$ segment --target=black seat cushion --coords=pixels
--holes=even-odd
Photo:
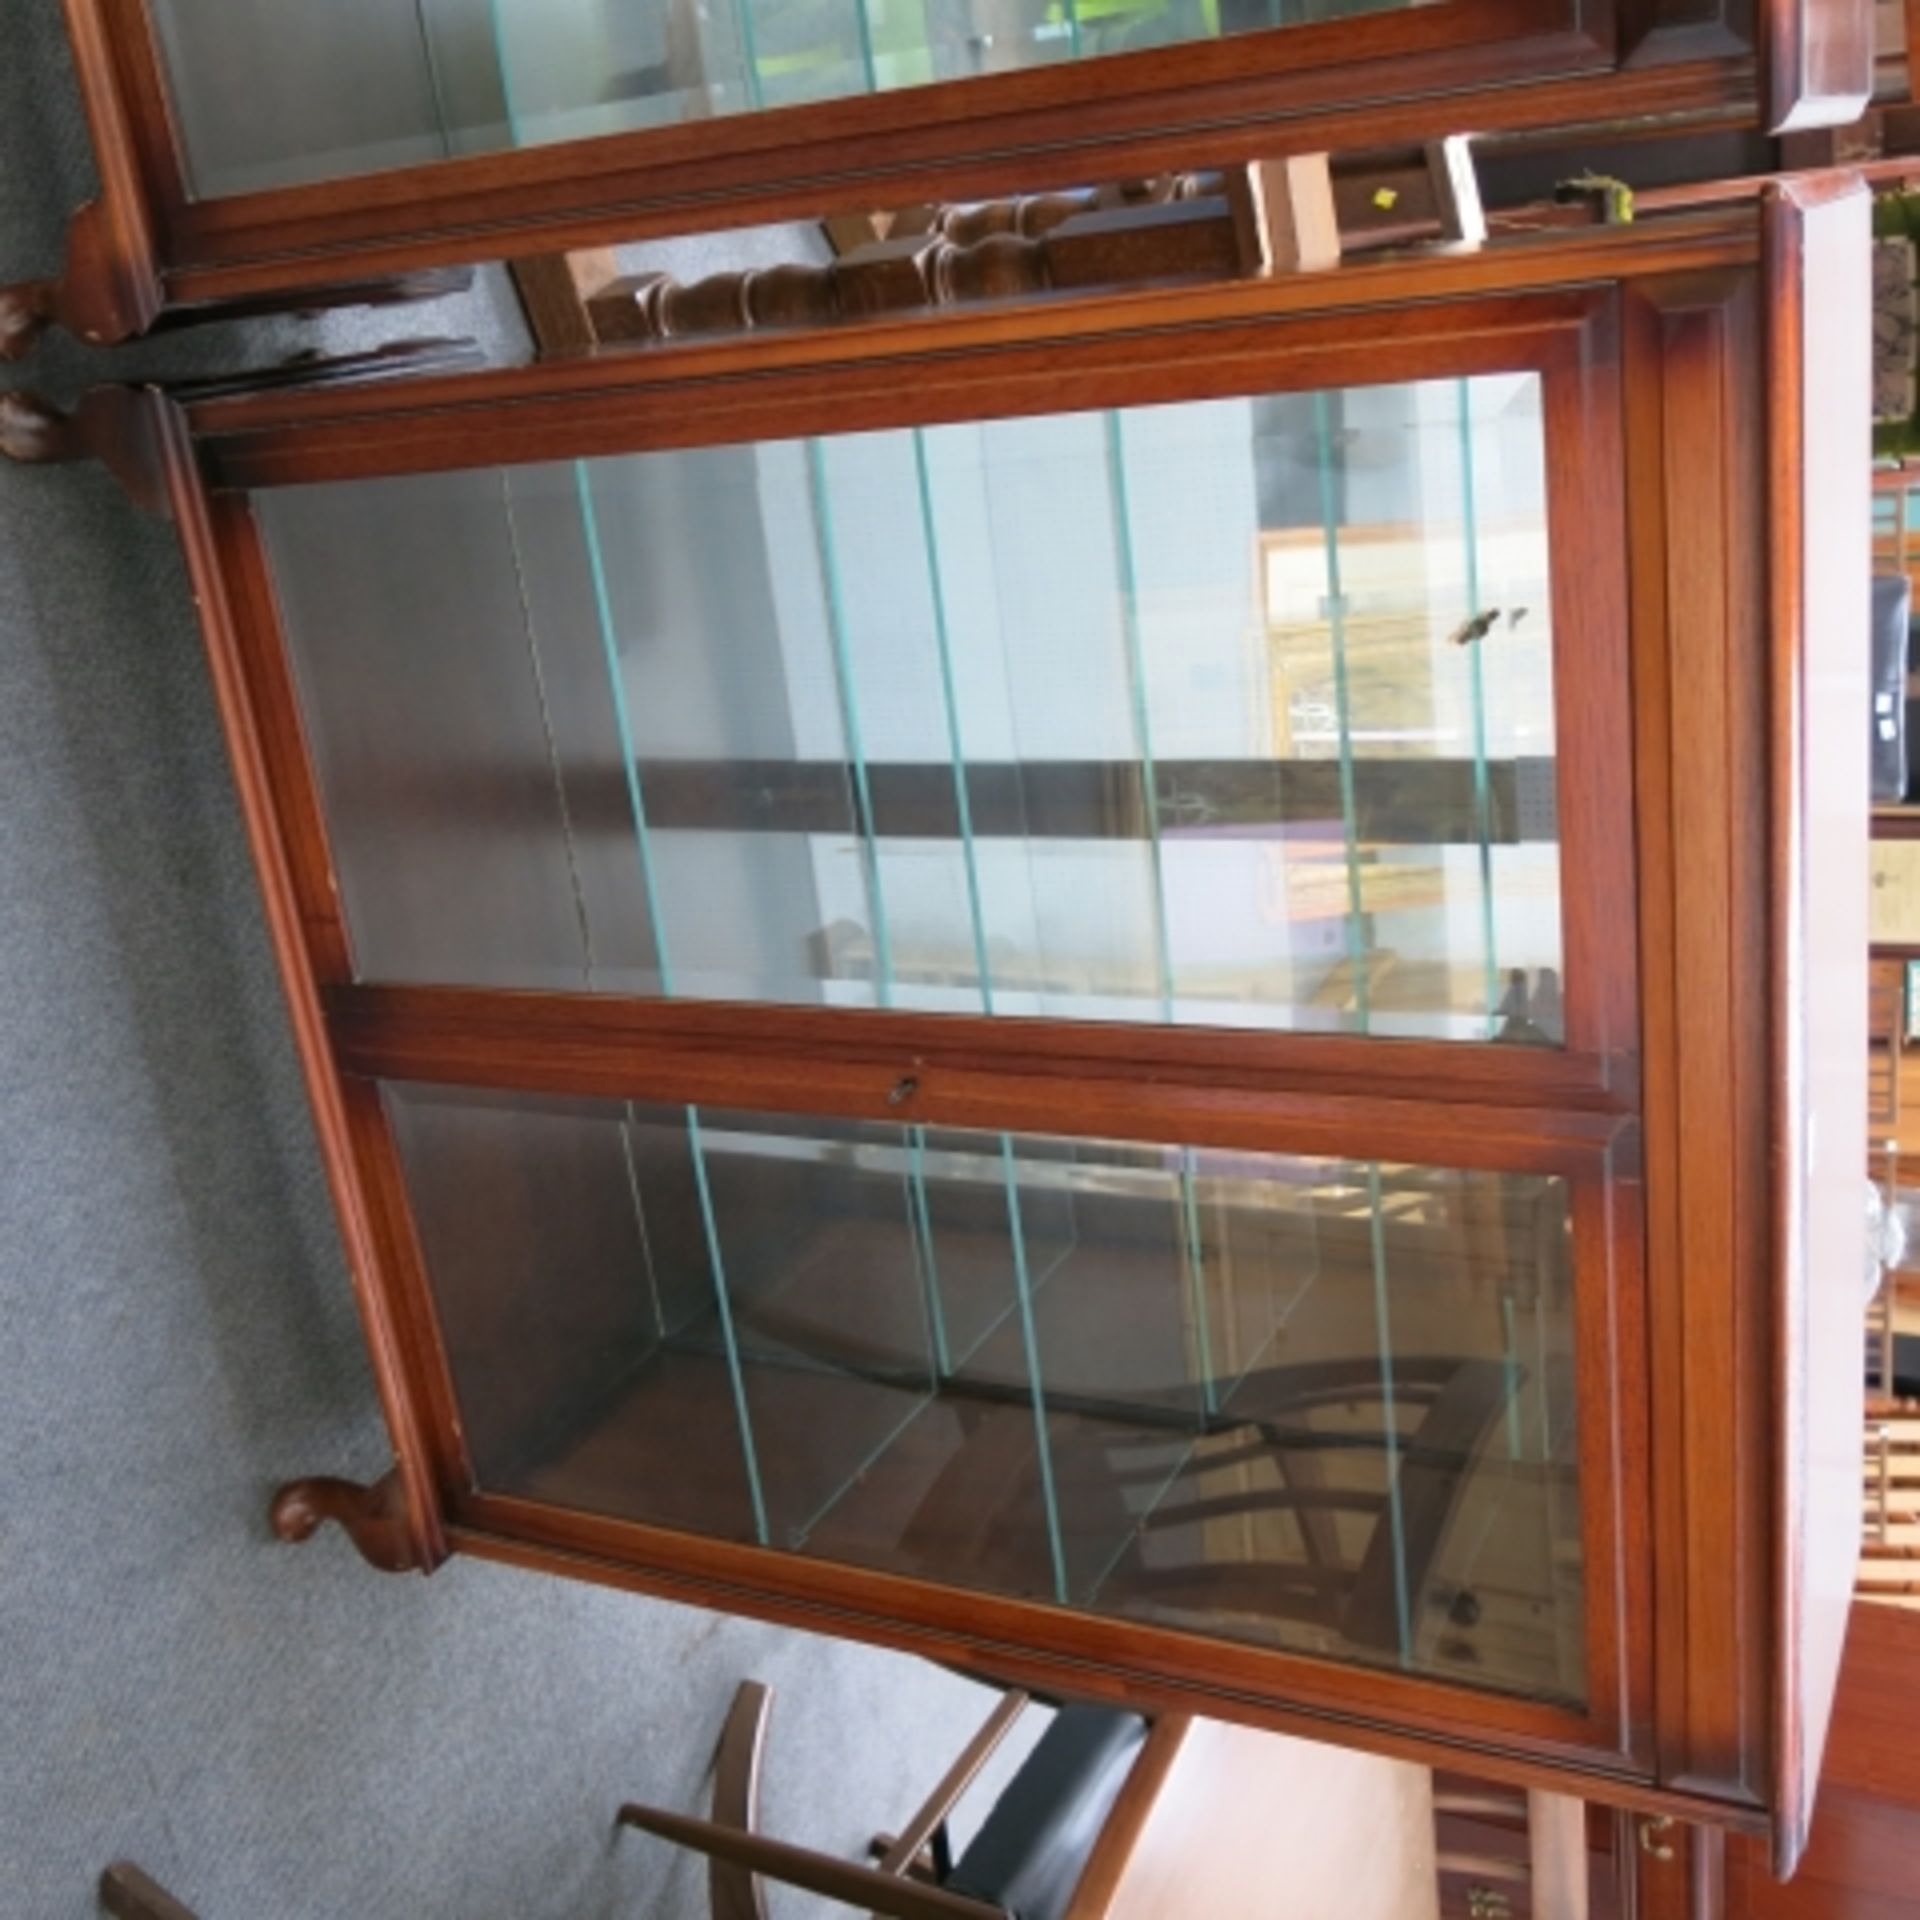
[[[1058,1920],[1064,1915],[1093,1848],[1145,1738],[1148,1724],[1138,1713],[1071,1704],[1061,1710],[1000,1798],[946,1882],[950,1890],[996,1904],[1016,1920]]]
[[[1898,802],[1905,799],[1909,783],[1909,712],[1907,692],[1911,638],[1911,583],[1906,575],[1875,575],[1872,580],[1871,617],[1871,795],[1875,802]]]

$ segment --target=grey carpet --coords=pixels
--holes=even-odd
[[[660,1843],[609,1826],[623,1795],[697,1808],[712,1740],[738,1677],[758,1675],[779,1690],[766,1796],[771,1830],[848,1850],[908,1809],[985,1709],[988,1697],[921,1662],[459,1560],[428,1580],[372,1574],[333,1532],[297,1551],[272,1541],[264,1513],[275,1482],[308,1471],[377,1474],[386,1457],[170,528],[139,518],[99,472],[0,468],[0,1635],[0,1920],[79,1920],[105,1861],[133,1857],[209,1920],[366,1916],[696,1916],[705,1912],[701,1873]],[[91,190],[91,169],[54,0],[4,0],[6,59],[0,63],[0,280],[52,269],[68,211]],[[269,361],[299,345],[452,329],[508,340],[512,307],[496,277],[442,310],[203,330],[104,358],[56,338],[15,378],[65,398],[99,377]]]

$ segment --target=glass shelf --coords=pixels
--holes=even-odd
[[[1516,373],[273,490],[257,499],[326,807],[359,974],[371,980],[604,990],[691,998],[1556,1044],[1563,1033],[1552,621],[1540,380]]]
[[[1323,22],[1432,0],[329,0],[321,6],[254,0],[149,0],[194,191],[209,197],[344,177],[470,153],[582,139],[1194,41],[1254,30]]]
[[[1568,1188],[1558,1178],[397,1086],[385,1089],[482,1490],[1563,1703],[1584,1698],[1583,1592]]]

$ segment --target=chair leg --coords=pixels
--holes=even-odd
[[[116,1920],[197,1920],[193,1912],[169,1894],[140,1869],[129,1862],[121,1861],[109,1865],[102,1873],[98,1890],[101,1908]]]
[[[934,1843],[921,1849],[903,1870],[906,1877],[928,1884],[938,1885],[944,1877],[937,1866],[936,1849],[945,1842],[946,1829],[944,1823],[936,1832]],[[897,1843],[895,1835],[882,1833],[874,1836],[868,1843],[868,1858],[877,1862],[887,1860]],[[951,1873],[951,1861],[949,1857],[947,1871]]]
[[[754,1680],[741,1683],[721,1734],[716,1754],[712,1810],[714,1822],[748,1832],[756,1831],[761,1768],[773,1690]],[[767,1920],[764,1887],[750,1867],[710,1856],[709,1889],[712,1920]]]
[[[890,1920],[1009,1920],[1003,1907],[943,1888],[923,1886],[893,1873],[701,1819],[630,1802],[618,1809],[618,1822],[656,1835],[683,1847],[736,1861],[766,1877]]]

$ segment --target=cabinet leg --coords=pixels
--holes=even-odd
[[[57,464],[97,459],[111,471],[139,507],[164,515],[171,510],[158,421],[169,403],[154,389],[115,385],[90,389],[71,413],[64,413],[33,392],[15,389],[0,392],[0,456],[25,464]]]
[[[0,391],[0,454],[22,464],[45,464],[66,462],[88,457],[74,417],[63,414],[36,394],[21,390]]]
[[[332,1521],[342,1528],[364,1560],[376,1569],[391,1572],[426,1570],[416,1549],[408,1521],[403,1487],[396,1469],[371,1486],[332,1477],[309,1477],[288,1483],[277,1492],[271,1507],[271,1524],[278,1537],[293,1544],[309,1539],[324,1522]]]
[[[16,361],[25,358],[54,319],[57,299],[57,284],[50,281],[28,281],[0,288],[0,361]]]
[[[111,205],[100,199],[80,206],[69,225],[64,266],[58,278],[18,283],[0,289],[0,362],[22,359],[51,325],[60,324],[77,339],[95,345],[117,345],[147,332],[162,309],[163,290],[144,223],[130,214],[130,201],[124,196]]]

